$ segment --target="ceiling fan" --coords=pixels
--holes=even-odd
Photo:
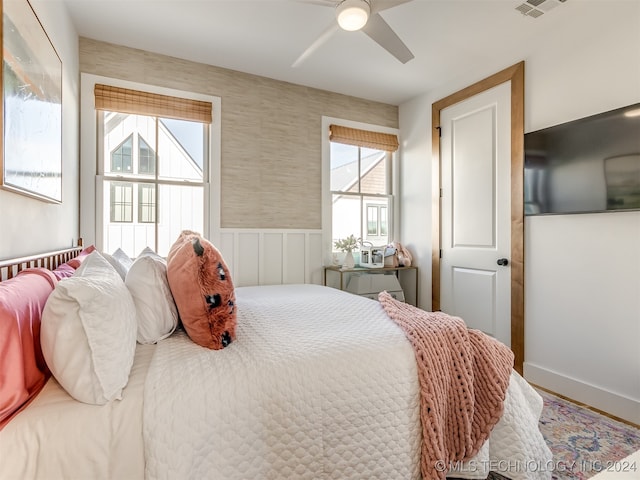
[[[296,67],[301,63],[330,38],[330,36],[340,28],[349,31],[361,30],[403,64],[414,58],[413,54],[378,12],[406,3],[412,0],[297,0],[300,2],[326,6],[335,8],[337,22],[332,22],[310,46],[297,58],[291,67]]]

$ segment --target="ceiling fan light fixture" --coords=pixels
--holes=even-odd
[[[365,26],[368,20],[370,13],[370,8],[369,3],[365,0],[343,0],[336,8],[336,15],[339,26],[346,31],[355,31],[359,30]]]

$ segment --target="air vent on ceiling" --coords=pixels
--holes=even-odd
[[[538,18],[547,12],[567,1],[568,0],[526,0],[525,2],[517,6],[515,9],[525,16],[529,16],[534,18]]]

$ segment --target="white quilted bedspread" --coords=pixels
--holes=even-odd
[[[317,285],[244,287],[236,289],[238,317],[237,340],[223,350],[212,351],[194,344],[182,331],[159,343],[147,376],[144,397],[143,425],[147,478],[186,479],[418,479],[420,449],[419,390],[414,355],[400,328],[387,317],[378,302]],[[472,465],[456,476],[468,478],[486,476],[481,467],[493,466],[492,460],[531,459],[541,462],[551,458],[537,427],[542,399],[516,374],[509,388],[504,417],[493,432],[500,432],[500,439],[493,434]],[[551,477],[536,475],[507,475],[515,480]]]

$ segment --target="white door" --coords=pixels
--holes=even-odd
[[[511,111],[510,102],[511,86],[509,81],[441,110],[441,242],[442,246],[440,296],[442,311],[463,318],[469,327],[479,329],[511,347],[511,277],[509,268],[511,232],[510,206],[511,200]]]

